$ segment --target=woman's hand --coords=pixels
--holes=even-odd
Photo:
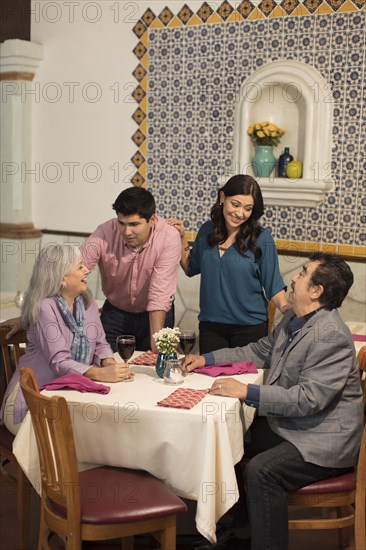
[[[185,231],[183,222],[175,218],[167,218],[166,221],[168,224],[174,227],[179,231],[181,238],[184,238],[185,234]]]
[[[134,374],[130,371],[128,363],[122,363],[114,362],[114,364],[109,364],[105,366],[99,367],[91,367],[84,375],[96,381],[103,382],[118,382],[129,379],[133,378]]]
[[[286,313],[291,307],[291,306],[288,302],[286,297],[286,293],[284,289],[279,292],[273,296],[272,295],[271,301],[282,314]]]
[[[209,392],[211,394],[215,395],[219,395],[227,397],[235,397],[241,399],[247,399],[247,384],[242,383],[238,381],[233,378],[220,378],[215,380]]]
[[[186,356],[182,364],[182,370],[185,372],[190,372],[197,368],[206,366],[205,365],[205,360],[203,356],[201,356],[189,354],[190,355]]]
[[[280,306],[279,310],[280,310],[282,314],[284,314],[290,309],[291,309],[292,306],[287,302],[286,303]]]
[[[102,367],[110,366],[111,365],[115,365],[117,363],[114,357],[110,357],[102,359],[101,364]]]

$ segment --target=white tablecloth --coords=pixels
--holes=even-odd
[[[176,409],[157,406],[157,402],[172,393],[177,387],[167,385],[158,378],[153,367],[141,367],[135,366],[131,369],[136,373],[134,381],[109,384],[112,390],[106,395],[82,393],[73,390],[57,391],[57,395],[63,395],[69,403],[79,463],[100,464],[146,470],[163,481],[181,497],[197,501],[196,524],[198,531],[211,541],[215,541],[216,521],[231,508],[239,497],[234,466],[243,456],[243,432],[250,426],[254,410],[241,404],[237,399],[208,395],[191,410]],[[30,419],[28,414],[14,442],[14,454],[35,487],[39,490],[39,467],[35,441]],[[185,377],[183,387],[199,389],[211,387],[214,379],[208,376],[196,373]],[[262,383],[262,375],[261,371],[256,374],[234,376],[239,380],[248,383]],[[54,392],[43,392],[53,396]]]

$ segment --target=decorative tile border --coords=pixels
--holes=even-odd
[[[148,84],[149,52],[149,30],[193,27],[223,23],[235,23],[247,20],[252,22],[267,19],[271,23],[274,39],[282,40],[284,31],[283,23],[288,27],[298,27],[301,16],[311,16],[360,11],[366,11],[366,0],[287,0],[277,3],[273,0],[262,0],[257,6],[248,0],[244,0],[235,8],[225,0],[215,10],[205,1],[195,14],[185,3],[175,15],[168,6],[157,15],[149,7],[134,27],[133,31],[139,41],[133,51],[139,62],[133,73],[138,83],[132,95],[139,106],[132,115],[138,127],[132,138],[139,150],[131,159],[137,170],[131,181],[135,185],[140,186],[145,184],[147,180],[149,153],[153,155],[159,143],[148,135],[148,113],[147,92],[151,90],[154,83],[151,77]],[[315,65],[324,64],[318,68],[325,74],[327,69],[327,63],[341,67],[339,73],[333,73],[331,82],[334,96],[337,100],[337,85],[341,91],[347,78],[348,83],[349,107],[347,113],[338,112],[339,119],[346,116],[349,126],[346,130],[350,138],[352,134],[352,118],[359,116],[358,110],[360,103],[359,89],[349,86],[353,77],[352,68],[342,64],[342,50],[344,45],[336,42],[330,47],[328,37],[335,40],[343,36],[338,32],[335,37],[327,34],[326,19],[317,20],[318,50],[324,49],[324,62],[320,54],[315,61],[313,51],[308,51],[308,58],[305,58],[307,44],[306,25],[309,21],[309,17],[305,17],[304,22],[299,28],[298,39],[303,43],[296,45],[287,43],[283,46],[294,51],[293,59],[297,59],[296,50],[301,47],[304,52],[302,60]],[[266,221],[272,223],[278,237],[290,242],[294,239],[305,242],[310,238],[312,242],[340,243],[343,238],[345,243],[365,243],[365,233],[359,225],[356,231],[343,220],[337,220],[342,227],[342,232],[326,231],[309,218],[308,222],[314,223],[313,232],[302,230],[299,223],[270,220],[270,214],[276,214],[276,208],[266,209]],[[211,201],[209,189],[202,188],[203,194],[201,200],[197,193],[193,200],[197,212],[204,211],[207,200]],[[172,193],[179,205],[184,200],[193,203],[189,190],[185,187]],[[349,151],[351,159],[343,164],[348,174],[352,173],[352,159],[357,161],[361,152]],[[220,157],[211,161],[228,165],[229,151],[222,153],[219,141],[217,151]],[[220,130],[230,133],[230,124],[224,124],[223,114],[219,108],[217,120]],[[360,200],[352,201],[350,197],[346,197],[343,184],[342,197],[349,202],[348,207],[353,208],[359,205]],[[356,247],[352,244],[336,245],[352,249],[352,254],[358,256],[358,248],[364,252],[364,246]],[[184,99],[185,103],[180,101],[178,88],[177,93],[177,107],[186,107],[191,99],[188,94]],[[199,169],[196,175],[197,182],[206,180],[205,163],[203,158],[201,179]],[[167,176],[179,185],[179,176],[173,172]],[[327,216],[331,215],[333,195],[326,207]],[[159,189],[160,199],[164,200],[165,189],[163,183]],[[335,134],[333,154],[337,155],[338,140]],[[364,45],[355,43],[355,57]],[[228,67],[228,94],[232,93],[230,87],[230,71]],[[189,224],[189,205],[181,209],[187,214]],[[223,104],[225,98],[218,96],[218,107]],[[160,138],[169,129],[162,125]],[[182,152],[177,144],[177,160]],[[219,69],[215,74],[220,83]],[[213,82],[205,82],[208,87],[213,86]],[[196,226],[192,217],[190,226]],[[193,238],[195,233],[193,229],[189,234]],[[206,99],[202,96],[203,110]],[[352,194],[352,177],[349,190]],[[335,109],[335,121],[337,121],[337,109]],[[336,123],[334,129],[336,134],[338,127]],[[331,48],[333,59],[329,58]],[[331,221],[324,215],[324,221]],[[359,64],[359,60],[355,59],[355,65]],[[271,46],[276,49],[276,43]],[[184,182],[189,186],[189,181]]]

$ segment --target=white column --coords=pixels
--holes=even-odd
[[[1,255],[1,289],[11,291],[19,289],[24,290],[28,283],[30,271],[34,262],[34,257],[39,247],[41,232],[35,228],[32,219],[32,179],[28,171],[34,168],[32,164],[32,103],[34,99],[34,88],[33,79],[40,62],[43,58],[43,45],[17,39],[11,39],[0,44],[0,53],[1,131],[0,153],[1,157],[1,186],[0,233]]]

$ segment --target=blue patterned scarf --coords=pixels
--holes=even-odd
[[[79,296],[74,300],[74,317],[71,313],[64,298],[59,295],[54,296],[54,297],[66,324],[74,335],[73,341],[71,347],[71,356],[73,360],[86,364],[90,364],[90,344],[88,338],[83,334],[83,330],[85,319],[85,308],[83,299]]]

